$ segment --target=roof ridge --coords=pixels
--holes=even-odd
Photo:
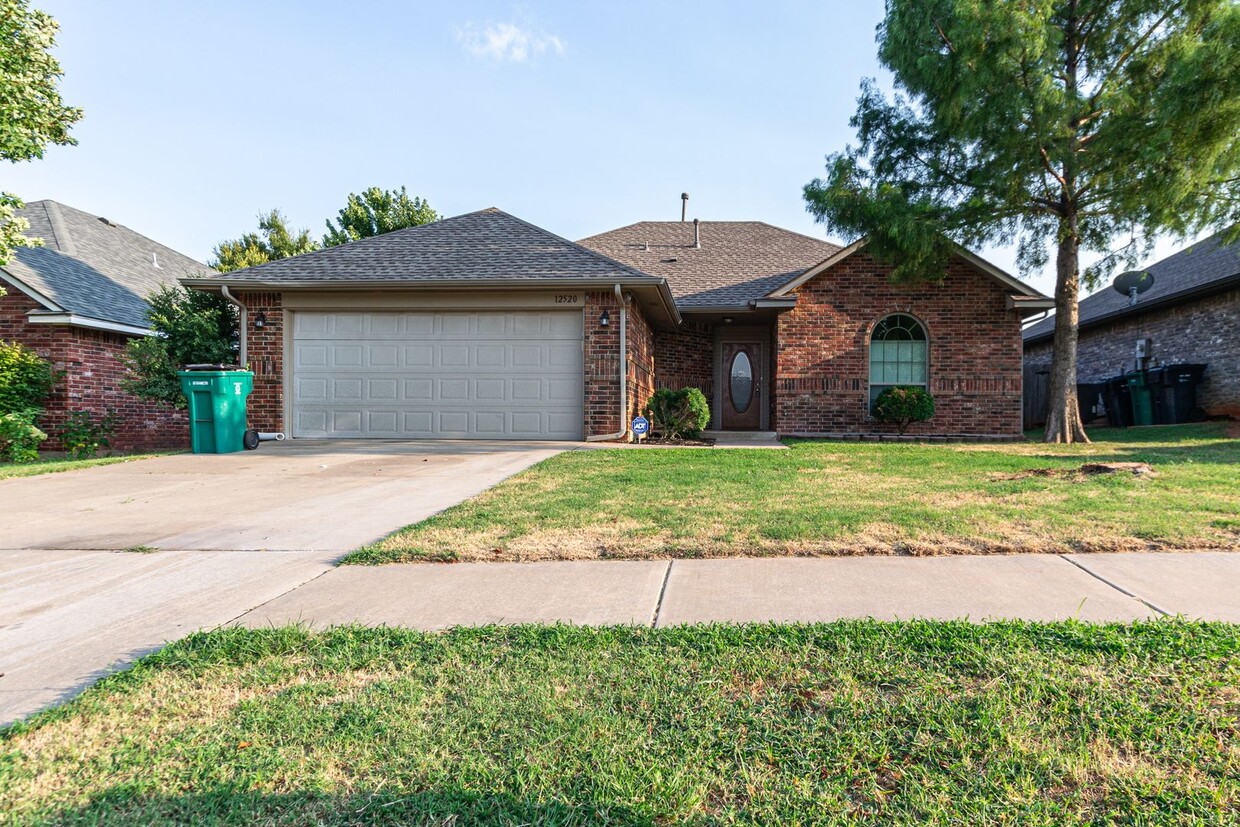
[[[55,240],[56,250],[72,257],[76,256],[76,246],[70,233],[64,222],[59,209],[61,205],[54,200],[46,199],[42,204]]]
[[[505,216],[545,235],[564,243],[604,262],[621,268],[636,275],[656,281],[665,281],[665,279],[651,275],[596,251],[577,242],[572,241],[559,235],[506,212],[501,209],[493,207],[488,210]]]

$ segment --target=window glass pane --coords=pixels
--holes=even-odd
[[[753,379],[752,366],[747,353],[742,350],[737,352],[733,359],[730,374],[730,389],[733,408],[738,413],[744,413],[750,405],[753,388]]]
[[[911,383],[923,385],[927,383],[926,374],[926,365],[923,363],[913,365],[913,369],[910,380]]]

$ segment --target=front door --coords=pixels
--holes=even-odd
[[[723,343],[723,365],[722,426],[724,430],[758,430],[761,424],[763,346],[761,342]]]

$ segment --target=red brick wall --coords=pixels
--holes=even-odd
[[[613,291],[600,291],[586,293],[584,313],[585,383],[585,432],[587,436],[608,434],[627,429],[629,421],[639,414],[655,388],[655,340],[654,333],[639,306],[633,302],[628,303],[626,338],[628,395],[626,419],[622,422],[619,417],[619,305]],[[609,314],[610,324],[603,328],[598,321],[605,309]]]
[[[713,382],[714,326],[698,322],[685,321],[677,330],[657,333],[655,342],[656,358],[656,387],[678,390],[687,387],[700,388],[713,407]]]
[[[1210,415],[1240,417],[1240,334],[1240,292],[1239,288],[1162,310],[1129,317],[1081,331],[1078,346],[1078,382],[1091,382],[1109,378],[1134,368],[1136,339],[1149,338],[1153,340],[1153,359],[1164,364],[1204,363],[1209,365],[1198,391],[1198,404]],[[1026,348],[1025,359],[1026,365],[1050,367],[1052,342],[1048,340]]]
[[[50,435],[42,447],[46,450],[60,450],[59,434],[67,414],[72,411],[90,411],[98,418],[109,410],[115,411],[119,421],[111,442],[112,450],[128,451],[188,448],[188,422],[184,411],[144,401],[122,391],[119,383],[125,372],[120,358],[130,337],[117,333],[56,325],[32,324],[26,320],[26,312],[40,307],[32,300],[10,288],[7,295],[0,298],[0,339],[21,342],[52,362],[64,375],[48,401],[39,425]]]
[[[935,418],[912,426],[909,433],[1002,436],[1018,436],[1021,432],[1021,344],[1019,316],[1005,307],[1006,289],[962,259],[952,260],[942,285],[899,286],[888,281],[889,267],[860,251],[797,289],[798,306],[778,319],[775,427],[781,434],[842,434],[895,432],[893,426],[873,420],[869,414],[869,335],[875,322],[893,312],[907,313],[923,321],[929,333],[929,389],[936,401]]]
[[[262,431],[285,431],[283,366],[284,354],[284,316],[282,306],[282,294],[277,292],[236,293],[237,299],[247,306],[248,366],[253,372],[253,391],[248,401],[247,414],[249,427]],[[255,316],[261,311],[266,317],[263,329],[256,329],[254,325]]]

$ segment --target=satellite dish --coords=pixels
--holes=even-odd
[[[1131,296],[1134,289],[1138,295],[1148,291],[1154,284],[1154,275],[1147,271],[1127,271],[1117,276],[1114,281],[1113,286],[1118,293],[1125,296]]]

